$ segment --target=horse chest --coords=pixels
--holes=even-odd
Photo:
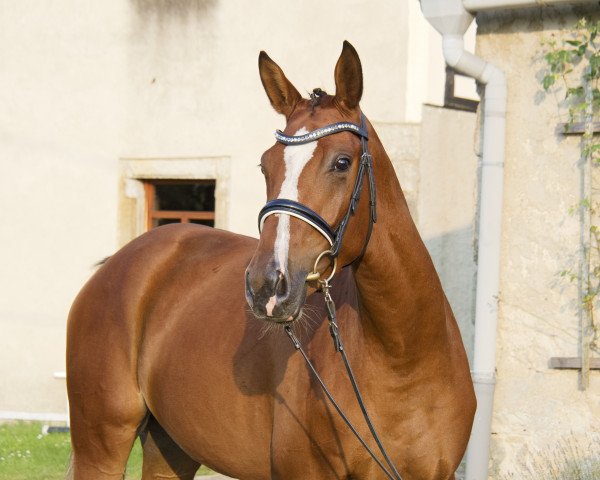
[[[293,478],[297,472],[303,472],[299,478],[378,479],[380,474],[371,468],[372,460],[333,408],[327,401],[319,385],[315,383],[303,363],[294,358],[288,365],[287,378],[278,386],[274,408],[272,446],[271,450],[273,467],[276,474],[273,478]],[[357,404],[349,382],[343,373],[343,365],[337,365],[337,357],[324,354],[314,362],[337,401],[365,439],[370,437]]]

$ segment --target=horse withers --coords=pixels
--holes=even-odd
[[[387,477],[338,416],[285,332],[291,333],[302,342],[309,358],[362,437],[370,438],[341,359],[333,348],[322,295],[316,291],[320,280],[330,274],[333,256],[339,267],[328,290],[337,307],[337,319],[344,346],[374,425],[403,480],[452,480],[468,441],[475,409],[475,399],[467,360],[457,325],[430,258],[412,220],[391,163],[371,124],[362,115],[359,104],[363,89],[361,63],[354,48],[346,41],[335,69],[335,96],[317,90],[304,100],[279,67],[263,51],[259,57],[260,76],[271,105],[286,118],[286,127],[260,159],[269,202],[261,214],[262,231],[259,240],[197,225],[181,224],[157,228],[137,238],[111,257],[86,284],[73,304],[68,321],[67,372],[73,452],[70,473],[75,480],[121,479],[134,439],[139,435],[143,446],[143,479],[173,478],[192,479],[201,464],[241,480],[382,479]]]

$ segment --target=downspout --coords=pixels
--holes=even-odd
[[[488,478],[489,456],[495,382],[496,350],[500,260],[501,217],[502,213],[505,124],[507,93],[505,74],[500,69],[465,50],[463,36],[474,18],[464,7],[461,0],[421,0],[421,6],[424,16],[443,37],[443,54],[447,63],[458,71],[473,78],[485,87],[482,155],[479,220],[478,257],[474,352],[472,367],[472,374],[478,405],[467,453],[466,480],[483,480]]]

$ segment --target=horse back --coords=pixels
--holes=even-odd
[[[167,284],[175,282],[175,288],[181,291],[192,288],[201,289],[211,284],[215,287],[233,281],[218,274],[225,263],[231,268],[243,271],[255,248],[256,240],[227,232],[196,225],[175,224],[155,229],[139,237],[108,258],[97,272],[89,279],[76,298],[70,311],[67,328],[67,365],[78,365],[92,351],[101,351],[111,346],[111,354],[120,357],[121,363],[134,368],[137,363],[137,356],[145,329],[144,320],[159,300],[159,293]],[[189,283],[190,279],[177,272],[184,271],[196,271],[195,286]],[[239,282],[243,286],[243,276]]]

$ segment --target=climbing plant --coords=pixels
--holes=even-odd
[[[591,181],[592,169],[600,164],[600,138],[594,133],[600,131],[600,42],[600,21],[593,22],[583,17],[561,38],[554,36],[543,41],[543,59],[545,67],[541,81],[543,90],[554,95],[561,110],[566,113],[566,120],[563,125],[563,134],[581,134],[579,167],[580,171],[580,202],[571,210],[579,215],[581,230],[579,263],[576,267],[563,270],[561,276],[579,284],[582,318],[581,326],[582,348],[582,387],[587,387],[586,355],[589,361],[589,350],[600,351],[600,326],[594,312],[600,301],[600,227],[595,220],[600,214],[600,202],[592,197]]]
[[[600,112],[600,21],[590,22],[584,18],[577,22],[567,38],[558,39],[553,37],[549,40],[544,40],[543,45],[546,50],[544,57],[547,68],[542,80],[543,90],[556,94],[564,90],[564,99],[558,101],[560,105],[567,108],[568,118],[564,125],[565,133],[570,133],[579,126],[586,123],[586,117],[592,116],[592,120],[597,119]],[[583,137],[586,141],[582,151],[585,156],[591,158],[596,164],[600,163],[600,140],[593,141],[593,132],[587,132],[583,130]]]

